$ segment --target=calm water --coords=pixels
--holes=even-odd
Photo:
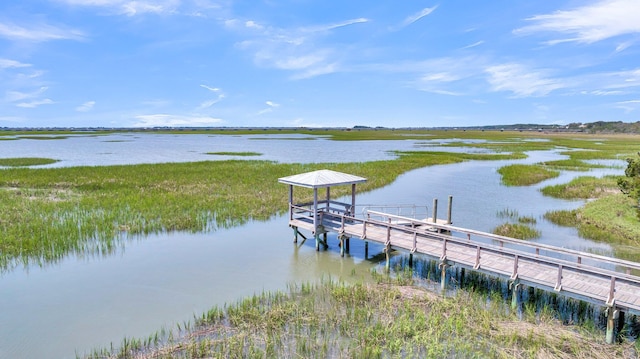
[[[312,240],[299,247],[292,243],[293,235],[285,217],[275,217],[266,222],[252,222],[239,228],[196,234],[179,232],[123,240],[123,245],[115,254],[103,257],[78,258],[71,256],[59,263],[42,268],[18,268],[0,276],[0,358],[72,358],[93,348],[119,344],[123,337],[145,337],[164,326],[173,327],[175,323],[187,321],[213,306],[235,301],[247,295],[265,290],[285,289],[288,283],[315,280],[329,276],[335,279],[356,280],[368,277],[368,272],[379,264],[375,257],[382,249],[370,245],[369,258],[365,260],[362,241],[351,240],[351,255],[341,259],[334,239],[330,238],[331,247],[328,252],[316,252]],[[298,161],[298,151],[291,151],[292,146],[303,148],[306,161],[323,162],[370,160],[392,158],[389,150],[437,149],[440,142],[419,141],[388,141],[338,142],[306,136],[268,136],[140,135],[136,134],[70,138],[63,140],[32,140],[0,141],[0,157],[47,157],[61,159],[55,166],[96,165],[210,160],[226,158],[203,153],[219,151],[256,151],[264,155],[249,158],[288,162]],[[562,158],[553,152],[531,152],[528,159],[520,161],[477,161],[418,169],[402,175],[390,186],[357,196],[358,204],[415,204],[431,206],[433,199],[438,198],[440,203],[439,216],[445,217],[447,196],[453,195],[453,222],[457,226],[489,231],[504,221],[495,215],[502,210],[509,209],[538,220],[536,228],[543,233],[538,242],[610,254],[609,246],[578,238],[575,229],[554,226],[540,217],[548,210],[577,208],[584,202],[559,200],[542,196],[537,189],[546,185],[565,182],[582,173],[564,173],[560,177],[532,187],[503,187],[496,169],[510,163],[530,163]],[[598,176],[609,173],[622,174],[622,169],[607,169],[590,173]]]

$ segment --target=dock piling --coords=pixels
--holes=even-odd
[[[615,307],[615,305],[607,306],[606,315],[607,319],[606,338],[606,344],[613,344],[615,340],[616,322],[619,317],[620,313]]]

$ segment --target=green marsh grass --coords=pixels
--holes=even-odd
[[[412,169],[438,164],[453,163],[473,159],[504,158],[508,155],[478,155],[431,152],[399,153],[398,160],[378,161],[364,163],[314,164],[281,164],[265,161],[210,161],[190,163],[172,163],[101,167],[95,166],[44,169],[12,168],[0,170],[0,269],[12,268],[19,260],[26,264],[41,264],[58,260],[68,253],[108,253],[118,247],[118,240],[122,235],[139,234],[176,230],[207,231],[239,225],[249,220],[264,220],[287,209],[287,187],[277,182],[277,178],[324,168],[350,173],[368,178],[368,182],[359,186],[359,191],[366,191],[389,184],[400,174]],[[335,196],[348,194],[348,188],[336,188]]]
[[[524,186],[536,184],[545,180],[559,176],[559,172],[554,170],[550,170],[540,165],[533,165],[514,164],[500,167],[497,172],[501,174],[503,183],[508,186]]]
[[[495,234],[508,237],[526,240],[534,239],[540,237],[541,233],[537,230],[526,223],[530,223],[529,221],[524,223],[506,223],[502,224],[495,228],[492,232]]]
[[[617,176],[606,176],[601,178],[591,177],[579,177],[566,184],[545,187],[541,190],[545,195],[567,199],[594,199],[585,203],[583,207],[570,211],[553,211],[545,214],[545,218],[559,225],[576,227],[580,236],[591,239],[611,244],[617,257],[636,261],[640,261],[640,229],[638,211],[635,201],[619,191],[616,180]]]
[[[221,151],[217,152],[206,152],[206,154],[211,155],[215,155],[234,156],[261,156],[262,154],[263,153],[255,152],[249,152],[251,151],[243,152],[230,152]]]
[[[26,167],[31,166],[52,164],[53,163],[58,162],[58,160],[48,158],[26,157],[24,158],[0,158],[0,166],[13,167]]]
[[[95,350],[86,358],[263,358],[267,357],[292,358],[380,358],[393,357],[416,358],[434,357],[495,358],[533,358],[543,354],[547,357],[562,358],[621,358],[633,348],[631,343],[614,346],[605,345],[602,333],[584,326],[564,326],[556,320],[551,312],[526,316],[523,321],[499,295],[487,301],[487,294],[468,291],[459,291],[451,297],[442,297],[415,286],[402,285],[390,279],[385,283],[348,285],[327,280],[314,284],[292,284],[288,291],[260,293],[223,308],[215,308],[174,330],[151,335],[145,339],[127,339],[117,348]]]
[[[544,195],[550,196],[555,198],[570,199],[586,199],[597,198],[614,194],[620,193],[617,183],[618,176],[607,176],[600,178],[588,176],[584,176],[573,179],[568,183],[549,186],[542,188],[541,191]]]

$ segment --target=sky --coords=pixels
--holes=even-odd
[[[640,122],[640,0],[497,0],[487,1],[351,0],[347,1],[291,0],[3,0],[0,4],[0,127],[145,127],[170,126],[255,127],[457,127],[487,125],[588,123],[598,121]]]

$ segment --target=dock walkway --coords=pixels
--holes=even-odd
[[[489,275],[509,280],[511,284],[513,301],[517,300],[517,292],[522,284],[605,307],[607,312],[607,342],[613,343],[615,326],[620,311],[640,316],[640,263],[516,239],[458,227],[437,220],[435,212],[431,220],[411,218],[367,209],[361,216],[355,216],[355,183],[363,182],[361,177],[342,177],[332,183],[326,182],[305,182],[311,173],[301,181],[297,175],[280,180],[290,185],[289,204],[289,224],[294,230],[296,241],[301,229],[309,231],[315,237],[316,249],[327,245],[327,233],[336,233],[343,257],[348,248],[350,239],[354,238],[383,245],[388,267],[391,250],[402,250],[412,254],[420,254],[439,261],[441,267],[457,266]],[[331,200],[329,185],[352,184],[352,200],[350,204]],[[314,189],[314,201],[309,203],[293,204],[293,185],[304,186]],[[326,200],[318,200],[318,187],[326,187]],[[442,270],[442,289],[446,287],[446,270]],[[320,171],[324,176],[328,171]]]

